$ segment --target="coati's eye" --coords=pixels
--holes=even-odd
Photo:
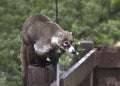
[[[70,43],[67,41],[65,41],[64,44],[68,45]]]
[[[70,43],[68,41],[64,41],[63,45],[65,48],[69,48],[70,47]]]

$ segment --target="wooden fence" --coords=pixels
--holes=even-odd
[[[98,50],[99,56],[99,60],[98,60],[99,62],[97,66],[94,70],[94,75],[93,75],[94,77],[94,81],[93,79],[94,83],[93,86],[120,86],[120,48],[116,47],[104,46],[101,47],[100,45],[99,47],[97,47],[99,51]]]
[[[99,46],[95,47],[93,42],[91,41],[83,41],[80,46],[86,50],[80,55],[82,56],[80,60],[78,59],[76,60],[75,58],[74,63],[75,63],[68,71],[61,75],[60,80],[60,85],[58,86],[120,86],[120,48],[113,47],[107,46]],[[28,81],[27,86],[56,86],[56,68],[54,68],[54,67],[50,65],[45,68],[43,68],[31,66],[28,67]]]

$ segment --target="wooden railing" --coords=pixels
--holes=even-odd
[[[88,75],[89,74],[91,73],[97,64],[96,61],[96,49],[92,49],[92,50],[88,52],[90,53],[88,53],[83,57],[74,65],[72,66],[74,67],[72,67],[66,72],[61,76],[60,85],[61,86],[78,86]]]

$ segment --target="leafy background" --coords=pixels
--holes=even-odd
[[[72,31],[75,38],[79,40],[90,40],[94,41],[95,45],[114,45],[120,38],[120,0],[59,0],[59,23],[64,30]],[[20,48],[21,42],[20,37],[20,33],[22,29],[22,25],[25,20],[30,16],[36,13],[42,13],[48,16],[54,21],[55,21],[55,0],[0,0],[0,51],[0,86],[19,86],[21,85],[20,72],[21,68],[20,57]],[[65,66],[64,64],[67,63],[67,62],[69,58],[62,58],[63,60],[65,59],[67,60],[63,61],[62,65]]]

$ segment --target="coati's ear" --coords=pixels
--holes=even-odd
[[[72,35],[72,32],[69,32],[67,31],[65,32]]]
[[[72,32],[68,32],[71,34],[72,36]]]

